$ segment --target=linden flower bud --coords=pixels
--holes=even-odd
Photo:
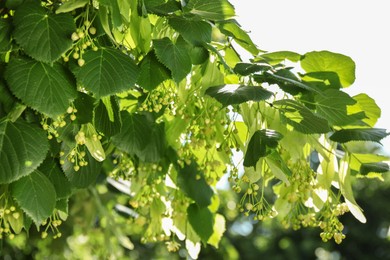
[[[44,231],[44,232],[41,233],[41,238],[44,239],[48,236],[48,233]]]
[[[80,170],[80,166],[78,165],[76,165],[72,168],[74,168],[74,172],[75,170],[76,172]]]
[[[83,59],[78,59],[78,64],[81,68],[85,63],[85,60]]]
[[[95,35],[97,31],[95,27],[90,27],[89,30],[89,32],[91,35]]]
[[[76,32],[73,32],[71,36],[72,41],[76,41],[80,38]]]
[[[67,113],[70,114],[73,112],[73,107],[68,107],[67,109]]]

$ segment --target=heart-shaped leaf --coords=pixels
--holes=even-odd
[[[73,43],[71,39],[71,34],[76,31],[76,27],[73,18],[70,14],[55,14],[49,13],[46,9],[42,7],[38,1],[29,1],[20,6],[15,12],[14,21],[15,28],[13,34],[18,44],[23,47],[26,53],[38,61],[47,62],[55,62],[64,53],[71,48]]]
[[[140,70],[140,75],[137,82],[139,86],[149,91],[154,89],[160,84],[164,81],[170,78],[170,71],[162,64],[158,60],[153,52],[149,52],[142,60],[140,66],[141,72]]]
[[[164,38],[162,39],[154,40],[153,44],[155,48],[156,55],[160,62],[164,64],[168,68],[169,68],[172,74],[173,79],[177,82],[179,82],[184,79],[191,70],[192,67],[190,55],[188,54],[187,47],[188,44],[181,38],[178,39],[176,43],[174,43],[168,38]]]
[[[5,76],[11,91],[27,105],[41,112],[54,118],[64,113],[69,106],[69,103],[77,97],[77,93],[71,73],[64,67],[58,63],[54,63],[52,66],[44,63],[25,58],[10,59],[11,60],[7,67]]]
[[[211,41],[211,37],[212,29],[210,24],[204,21],[194,21],[176,17],[172,17],[174,18],[169,19],[169,25],[178,32],[185,40],[194,45],[202,45]]]
[[[50,181],[44,174],[37,170],[27,176],[26,176],[11,184],[11,193],[14,198],[22,209],[27,215],[31,217],[35,224],[38,226],[51,215],[55,207],[56,203],[56,194],[55,189],[53,185]]]
[[[82,56],[86,63],[80,68],[74,68],[73,70],[80,85],[81,85],[94,94],[97,98],[115,94],[131,89],[134,85],[139,75],[139,69],[131,57],[116,49],[112,48],[102,48],[97,51],[89,50]]]
[[[29,174],[37,168],[42,162],[45,159],[49,146],[45,132],[40,128],[39,128],[20,120],[13,123],[8,120],[0,120],[0,183],[9,183]]]

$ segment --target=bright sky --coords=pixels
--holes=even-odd
[[[236,7],[237,19],[244,30],[248,31],[252,39],[259,48],[268,51],[290,50],[303,54],[310,51],[328,50],[350,56],[356,62],[356,82],[346,90],[350,94],[366,93],[377,102],[378,106],[382,109],[382,116],[375,127],[386,128],[390,133],[390,69],[388,64],[390,60],[390,32],[389,28],[390,22],[390,0],[365,1],[361,0],[329,0],[325,1],[311,0],[229,0]],[[390,136],[382,140],[386,150],[390,152]]]

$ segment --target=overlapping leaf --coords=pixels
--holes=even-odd
[[[382,162],[378,162],[376,163],[368,163],[362,164],[360,168],[359,173],[365,175],[372,172],[377,173],[384,173],[390,171],[389,164]]]
[[[231,21],[224,22],[218,25],[221,32],[229,36],[233,37],[234,40],[242,47],[248,51],[253,55],[258,55],[259,51],[257,47],[249,36],[248,33],[241,29],[241,28],[237,23],[235,20]]]
[[[13,33],[14,37],[19,45],[22,46],[25,52],[36,60],[44,62],[54,62],[65,52],[72,47],[71,34],[76,31],[76,27],[73,18],[70,14],[58,14],[56,15],[48,12],[36,1],[29,1],[20,6],[15,12],[14,19],[14,24],[15,28]]]
[[[29,174],[37,168],[42,162],[45,159],[49,146],[45,132],[41,129],[31,124],[29,124],[23,121],[17,121],[13,123],[7,120],[2,120],[0,123],[0,183],[9,183]]]
[[[97,97],[108,96],[128,90],[132,88],[137,80],[139,75],[139,69],[131,57],[116,49],[112,48],[102,48],[97,51],[88,51],[82,56],[86,63],[80,68],[74,69],[74,70],[78,83],[90,91]]]
[[[113,143],[120,149],[132,155],[138,156],[140,160],[147,162],[158,162],[163,156],[165,151],[166,145],[164,123],[157,124],[145,115],[137,114],[130,114],[127,112],[121,112],[122,126],[120,133],[112,137]]]
[[[234,68],[234,72],[235,72],[241,75],[246,76],[256,72],[262,71],[266,71],[271,69],[272,68],[270,65],[266,64],[262,64],[244,63],[237,63],[235,67]]]
[[[59,165],[51,158],[46,158],[46,160],[42,163],[38,169],[38,171],[44,174],[50,181],[55,189],[56,195],[56,200],[68,198],[71,194],[71,185],[67,178],[66,178]]]
[[[301,61],[301,65],[303,69],[307,72],[335,72],[339,76],[340,82],[343,87],[347,87],[351,85],[355,80],[355,63],[350,57],[340,54],[327,51],[314,51],[304,54],[304,55]]]
[[[5,77],[8,83],[10,90],[27,105],[49,116],[54,118],[65,112],[72,100],[76,98],[77,94],[72,76],[65,67],[57,63],[51,65],[25,58],[12,58],[6,69]]]
[[[248,144],[244,159],[243,165],[246,167],[250,167],[252,166],[256,168],[256,165],[259,159],[266,156],[270,153],[272,149],[277,147],[278,141],[282,139],[282,135],[276,131],[268,129],[264,129],[262,130],[257,130],[252,136]]]
[[[74,10],[85,6],[89,1],[90,0],[69,0],[64,2],[63,2],[56,11],[56,14],[70,12]]]
[[[212,29],[210,24],[204,21],[194,21],[177,17],[169,18],[169,25],[178,32],[185,40],[194,45],[202,45],[211,41],[211,35]]]
[[[195,204],[191,204],[187,209],[188,220],[192,227],[203,243],[207,243],[207,242],[212,235],[213,233],[214,219],[212,214],[208,208],[201,208],[197,205]]]
[[[94,125],[97,131],[102,132],[105,136],[110,137],[119,133],[122,124],[120,115],[119,106],[119,102],[115,96],[111,96],[109,97],[105,97],[100,100],[99,104],[94,110],[93,115],[93,119]]]
[[[158,60],[153,52],[149,52],[142,60],[140,66],[140,74],[137,82],[139,86],[149,91],[154,89],[160,84],[164,81],[170,78],[170,71],[162,64]]]
[[[11,29],[11,25],[9,21],[5,19],[0,19],[0,53],[3,52],[8,51],[11,45],[11,39],[10,35]]]
[[[233,5],[228,2],[230,1],[224,0],[215,0],[211,1],[207,0],[190,0],[187,4],[184,9],[186,12],[200,16],[205,19],[218,21],[222,20],[226,20],[231,18],[235,16],[235,11]]]
[[[187,43],[183,40],[179,40],[183,38],[179,38],[176,43],[176,44],[172,42],[169,38],[165,38],[161,39],[155,40],[153,42],[157,58],[168,68],[169,68],[172,74],[173,79],[177,82],[179,82],[184,79],[191,70],[192,65],[191,63],[191,59],[187,51]]]
[[[87,163],[87,166],[79,167],[81,168],[77,171],[74,170],[74,164],[66,159],[63,161],[65,162],[62,166],[63,172],[64,170],[65,175],[71,184],[75,188],[86,188],[95,183],[100,172],[102,167],[102,163],[97,161],[87,152],[86,153],[85,159]],[[66,155],[69,152],[69,148],[64,149]]]
[[[228,85],[218,86],[208,88],[205,93],[210,96],[214,98],[218,101],[225,106],[235,104],[239,104],[243,103],[247,101],[257,101],[266,100],[271,97],[273,93],[259,86],[243,86],[232,84]]]
[[[363,129],[359,128],[357,129],[343,129],[335,132],[330,136],[330,140],[341,143],[345,143],[351,141],[369,141],[381,143],[379,142],[384,138],[390,134],[386,132],[386,129],[373,128],[367,129]]]
[[[310,110],[303,105],[296,101],[288,99],[274,101],[273,105],[277,108],[279,108],[282,113],[285,117],[287,121],[287,123],[294,127],[295,130],[306,134],[322,133],[326,133],[330,131],[329,124],[328,126],[328,121],[320,117],[315,114]]]
[[[199,171],[198,171],[196,163],[193,162],[189,165],[185,165],[184,168],[180,168],[178,172],[177,179],[177,184],[183,191],[186,195],[195,201],[197,207],[204,208],[211,204],[211,199],[213,195],[213,191],[207,183],[205,179]]]
[[[342,91],[334,89],[330,89],[323,92],[323,95],[317,95],[315,98],[317,110],[317,113],[328,120],[332,125],[342,126],[354,123],[366,117],[363,111],[355,114],[348,114],[348,107],[353,105],[357,102],[346,93]]]
[[[22,209],[24,211],[31,217],[34,222],[37,226],[41,225],[52,213],[55,207],[56,203],[56,193],[55,189],[53,185],[50,181],[42,172],[36,170],[29,175],[22,178],[11,184],[11,193],[14,198]]]

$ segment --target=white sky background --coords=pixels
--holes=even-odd
[[[302,54],[312,51],[328,50],[349,56],[356,62],[356,80],[354,84],[345,90],[351,95],[365,93],[375,100],[382,111],[382,115],[375,127],[386,128],[390,133],[390,0],[382,0],[367,1],[359,0],[329,0],[325,1],[313,0],[229,0],[235,7],[238,21],[244,30],[248,32],[255,44],[261,49],[267,51],[278,51],[285,50],[294,51]],[[390,151],[390,136],[381,141],[387,151]]]

